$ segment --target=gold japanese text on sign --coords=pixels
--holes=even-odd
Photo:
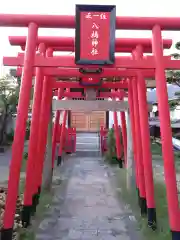
[[[99,54],[98,48],[99,42],[99,31],[100,27],[98,23],[92,22],[92,26],[91,41],[92,44],[91,55],[94,56]],[[98,18],[102,20],[107,20],[107,17],[105,13],[95,14],[94,14],[90,12],[84,17],[87,19],[89,19]]]

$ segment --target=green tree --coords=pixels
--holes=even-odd
[[[17,81],[17,79],[9,75],[5,75],[7,76],[1,78],[0,81],[0,145],[2,145],[6,144],[7,138],[7,124],[9,120],[16,111],[18,100],[20,86]]]
[[[168,83],[173,84],[174,84],[180,87],[180,70],[170,70],[166,71],[166,76]],[[180,59],[180,53],[175,53],[171,54],[172,58],[178,60]],[[175,48],[178,50],[180,50],[180,42],[178,42],[175,44]]]
[[[167,70],[166,73],[166,78],[168,83],[171,84],[175,85],[179,87],[180,87],[180,71],[178,70]],[[180,104],[180,92],[176,92],[175,94],[176,98],[171,100],[169,100],[169,105],[171,110],[174,110],[177,106],[178,105]],[[177,51],[176,53],[171,54],[172,58],[177,60],[180,59],[180,55]],[[180,42],[178,42],[175,44],[175,48],[178,50],[176,51],[180,50]]]

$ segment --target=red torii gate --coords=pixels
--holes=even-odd
[[[58,44],[63,46],[64,44],[63,40],[66,42],[64,39],[65,38],[49,37],[42,37],[39,39],[38,37],[38,43],[42,42],[48,47],[53,48],[50,46],[53,46],[54,51],[55,49],[59,50],[58,48]],[[127,39],[126,38],[127,44],[124,40],[124,46],[126,46],[127,45],[131,50],[136,46],[138,41],[143,44],[147,47],[152,50],[151,43],[151,39]],[[10,37],[9,39],[12,44],[16,44],[25,45],[26,37]],[[112,75],[120,75],[128,73],[130,77],[130,74],[136,74],[136,71],[130,71],[133,73],[129,73],[129,71],[121,71],[117,72],[117,70],[114,70],[114,74],[113,71],[110,71]],[[164,40],[164,44],[165,46],[170,47],[171,41],[169,40]],[[53,71],[53,69],[47,68],[49,71],[50,69],[49,74],[52,74],[50,73],[51,71],[53,75],[57,74],[57,72]],[[118,114],[114,113],[114,119],[116,119],[116,122],[115,127],[117,124],[117,115]],[[62,71],[61,69],[57,69],[60,76],[62,76]],[[154,71],[149,71],[150,75],[151,73],[150,77],[154,76]],[[117,142],[117,148],[120,156],[120,151],[118,147],[119,146],[119,142]],[[124,116],[122,112],[121,115],[121,119],[124,120]],[[70,44],[74,43],[73,42],[71,37],[70,40]],[[68,71],[65,72],[70,74],[69,70],[71,70],[73,69],[68,69]],[[123,129],[124,134],[124,138],[126,138],[125,135],[125,130]],[[103,71],[103,75],[107,76],[106,75],[105,72]],[[79,71],[78,73],[76,69],[76,75],[78,75]],[[20,71],[17,73],[19,74],[22,72]],[[67,81],[67,86],[69,86],[69,84]],[[68,41],[67,39],[67,44],[69,44]],[[12,40],[13,38],[14,42],[10,40]],[[123,39],[120,41],[123,42]],[[105,69],[103,70],[108,70],[109,69]],[[64,49],[63,47],[62,50]]]
[[[72,69],[49,67],[48,68],[42,67],[42,73],[47,76],[66,77],[84,77],[87,75],[89,75],[100,78],[105,77],[112,77],[110,76],[117,77],[130,77],[137,76],[137,70],[131,69],[126,70],[118,69],[103,68],[103,69],[102,73],[95,74],[91,73],[85,74],[81,73],[79,69]],[[155,72],[154,69],[150,70],[141,70],[142,73],[144,77],[148,78],[152,78],[155,76]],[[22,68],[20,67],[18,67],[16,71],[16,76],[21,76],[22,72]],[[33,71],[33,76],[37,75],[36,74],[36,72],[34,69]],[[69,84],[71,84],[70,81]]]
[[[42,42],[48,47],[52,48],[53,45],[53,50],[59,50],[58,48],[58,44],[64,46],[65,48],[64,44],[70,44],[74,43],[72,38],[67,38],[67,43],[65,38],[49,37],[42,37],[38,38],[38,43]],[[151,40],[152,39],[120,39],[123,45],[121,46],[127,46],[129,49],[129,51],[133,51],[131,50],[136,46],[138,41],[142,44],[143,44],[143,48],[144,50],[144,46],[152,51]],[[109,69],[110,70],[109,72],[111,77],[112,75],[115,76],[115,75],[120,76],[120,75],[125,76],[128,74],[127,76],[132,76],[129,74],[135,75],[137,71],[133,70],[131,72],[126,70],[125,71],[121,71],[113,70],[115,71]],[[10,37],[10,43],[12,44],[16,44],[25,45],[26,37]],[[49,72],[50,76],[51,74],[55,75],[55,74],[59,73],[60,76],[62,76],[62,70],[60,69],[54,69],[47,68],[47,70],[50,70]],[[75,74],[75,70],[76,72],[75,76],[78,76],[79,71],[73,69],[68,69],[68,71],[66,71],[67,75],[67,76],[71,74],[72,70]],[[170,40],[164,40],[164,46],[169,48],[172,41]],[[121,115],[122,123],[125,119],[123,113],[121,111]],[[154,75],[154,71],[149,71],[151,77],[155,76]],[[114,116],[116,120],[116,124],[117,122],[117,115],[118,114],[114,113],[115,114]],[[103,75],[106,76],[106,74],[104,70],[108,70],[108,69],[104,69],[103,70]],[[124,134],[124,139],[126,138],[124,129],[122,129]],[[19,68],[18,74],[21,74],[21,70]],[[76,97],[80,97],[80,96],[76,94]],[[119,145],[117,142],[117,150]],[[67,81],[67,86],[69,86],[69,84]],[[125,123],[123,123],[123,126],[125,126]],[[59,70],[58,72],[54,70]],[[61,49],[64,50],[64,48]],[[11,40],[13,39],[14,41]]]
[[[116,60],[114,65],[108,65],[108,68],[117,68],[138,69],[154,69],[156,68],[156,64],[155,57],[149,56],[145,57],[144,59],[140,59],[136,60],[132,58],[128,57],[118,57],[120,56],[116,57]],[[57,67],[61,66],[63,68],[77,68],[77,66],[74,62],[74,57],[72,56],[59,56],[49,57],[47,58],[43,56],[37,55],[36,54],[34,58],[34,62],[33,66],[36,67]],[[19,54],[18,57],[4,57],[3,60],[4,65],[13,66],[23,66],[24,64],[24,54]],[[179,67],[179,60],[171,60],[171,56],[165,56],[161,58],[164,64],[163,64],[165,69],[178,69]],[[87,64],[86,68],[99,68],[99,66],[98,65],[88,66]],[[79,68],[84,68],[84,65],[78,65]]]
[[[142,199],[143,204],[141,204],[142,212],[143,214],[146,210],[146,202],[145,198],[146,200],[145,196],[141,196],[142,190],[140,192],[140,197],[141,195],[140,199]],[[116,144],[118,152],[119,160],[120,158],[120,154],[121,156],[120,149],[118,147],[119,145],[120,147],[118,140]],[[115,112],[114,115],[116,129],[117,131],[117,115]],[[72,86],[72,84],[71,82],[70,85],[69,84],[67,81],[65,84],[64,82],[64,86],[68,86]],[[114,86],[118,86],[116,85],[120,83],[113,83]],[[142,179],[145,177],[143,177],[140,182],[141,182],[145,181]],[[80,85],[77,83],[74,83],[73,85],[76,84],[77,87],[77,84]],[[59,83],[61,86],[62,88],[62,83]],[[126,57],[125,57],[125,58],[129,59]],[[142,165],[141,168],[142,170]],[[60,159],[59,161],[61,161]]]
[[[75,40],[74,37],[59,37],[39,36],[36,43],[38,48],[40,43],[44,43],[47,49],[49,47],[53,49],[53,51],[70,51],[74,52],[75,49],[74,44]],[[130,52],[139,44],[143,46],[143,53],[148,52],[152,53],[152,40],[148,38],[116,38],[116,49],[115,47],[116,52]],[[26,36],[9,36],[9,43],[13,46],[21,46],[23,51],[24,50],[26,42]],[[172,45],[172,40],[170,39],[163,39],[163,49],[169,49]]]
[[[1,14],[0,17],[0,26],[11,27],[29,27],[30,22],[31,23],[35,23],[39,28],[61,28],[74,29],[75,27],[75,16],[65,15],[49,15],[19,14]],[[172,17],[174,18],[168,17],[134,17],[128,16],[124,17],[120,16],[116,16],[116,29],[125,30],[152,30],[155,25],[161,26],[161,30],[170,31],[178,31],[180,27],[179,17]]]
[[[43,42],[46,46],[47,47],[49,47],[54,50],[59,51],[59,47],[57,46],[62,46],[60,50],[66,50],[66,47],[72,47],[72,51],[74,49],[72,46],[74,42],[74,38],[70,38],[52,37],[39,37],[37,40],[37,45]],[[130,39],[126,38],[128,39],[117,39],[116,42],[116,47],[120,42],[121,44],[121,48],[122,50],[124,46],[126,50],[131,51],[133,50],[133,49],[137,44],[138,43],[143,45],[143,50],[152,51],[151,40],[152,39]],[[110,76],[115,76],[115,75],[119,76],[121,75],[125,77],[127,73],[128,75],[126,76],[131,76],[130,74],[134,75],[138,73],[134,70],[131,71],[127,70],[117,72],[117,70],[103,69],[103,75],[107,76],[104,70],[109,70]],[[9,36],[9,40],[12,45],[20,45],[24,46],[26,42],[26,37],[22,36],[15,36],[11,36],[10,38]],[[49,70],[49,75],[53,75],[57,74],[62,77],[62,71],[63,70],[54,68],[54,70],[49,68],[46,69]],[[71,72],[74,73],[74,77],[79,75],[83,76],[78,70],[70,69],[69,68],[67,72],[65,69],[67,76],[70,76]],[[171,45],[172,41],[167,39],[167,40],[165,39],[164,41],[163,39],[164,48],[169,48]],[[153,77],[154,75],[154,70],[150,71],[149,72],[150,76],[148,77]],[[124,116],[122,112],[121,113],[121,118],[124,122]],[[19,70],[17,74],[21,74],[22,69],[17,69]],[[80,94],[76,94],[76,97],[81,97]],[[66,96],[71,96],[68,94],[66,94]],[[69,83],[67,81],[67,87]],[[116,117],[115,115],[115,119],[117,119]],[[123,126],[125,126],[124,124],[123,122]],[[72,92],[71,95],[72,97]]]
[[[111,92],[107,93],[109,92],[105,93],[107,92],[102,92],[97,96],[96,97],[97,99],[102,98],[121,98],[128,97],[128,94],[123,91],[121,92],[115,92],[109,93]],[[77,92],[66,92],[62,93],[62,95],[63,99],[64,97],[69,98],[82,98],[86,99],[86,97],[81,94],[83,93]],[[55,91],[54,92],[54,96],[58,96],[58,90],[57,90]]]
[[[152,64],[148,63],[147,60],[137,61],[134,60],[123,62],[122,67],[140,68],[155,68],[156,82],[158,98],[161,127],[163,156],[165,164],[165,176],[167,188],[167,194],[169,214],[170,224],[173,239],[178,239],[179,237],[180,227],[178,221],[179,214],[175,170],[173,162],[173,150],[172,145],[169,113],[166,81],[164,73],[165,67],[174,67],[178,68],[178,61],[164,61],[162,49],[162,45],[161,30],[180,30],[180,18],[152,18],[120,17],[116,19],[117,29],[122,29],[153,30],[153,41],[154,63]],[[58,27],[75,28],[74,16],[56,16],[20,15],[0,15],[0,26],[22,26],[29,27],[24,64],[24,74],[22,78],[22,87],[21,94],[18,106],[18,114],[14,141],[12,155],[12,160],[9,181],[9,188],[7,198],[4,222],[4,227],[1,239],[11,239],[14,213],[15,209],[15,205],[10,201],[16,197],[19,179],[19,173],[21,158],[22,147],[21,146],[24,139],[24,133],[25,123],[29,101],[32,73],[32,69],[36,46],[37,27]],[[44,61],[42,65],[46,66],[47,60],[46,62],[42,57],[38,59]],[[143,79],[139,72],[138,82]],[[14,171],[17,171],[16,177],[13,176]],[[148,67],[148,64],[152,66]],[[149,147],[146,141],[147,147]]]

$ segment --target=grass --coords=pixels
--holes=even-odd
[[[153,155],[162,155],[162,150],[161,145],[155,142],[151,142],[151,150]]]
[[[158,155],[162,156],[162,149],[161,144],[155,142],[151,142],[151,149],[152,155]],[[174,151],[174,155],[176,160],[180,160],[180,152],[176,151]]]
[[[53,193],[55,191],[51,190],[50,192],[46,190],[42,190],[41,195],[40,202],[37,208],[36,214],[32,220],[32,226],[26,229],[20,229],[19,232],[19,236],[18,240],[35,240],[35,234],[36,230],[44,216],[45,213],[48,209],[50,204],[51,204]],[[25,172],[26,168],[27,157],[28,157],[27,153],[24,153],[21,170],[21,172]],[[19,188],[19,193],[20,195],[23,194],[24,190],[25,180],[23,177],[20,181]]]
[[[25,182],[25,178],[21,178],[19,184],[19,194],[23,194],[24,190]]]
[[[151,142],[151,147],[152,155],[154,155],[153,159],[154,157],[154,159],[162,161],[162,149],[161,145],[155,142]],[[174,151],[174,155],[176,170],[178,172],[180,172],[180,152]],[[162,163],[163,165],[163,162]]]
[[[117,193],[118,195],[124,202],[125,203],[130,205],[133,212],[133,213],[138,221],[138,228],[142,233],[144,237],[145,240],[167,240],[171,239],[171,234],[169,228],[168,218],[167,205],[166,196],[165,185],[162,183],[156,182],[155,185],[155,197],[156,203],[157,217],[158,229],[154,232],[150,229],[147,226],[147,218],[143,219],[140,215],[140,210],[138,204],[138,199],[137,192],[135,188],[133,190],[129,191],[127,190],[126,185],[126,170],[122,169],[117,169],[116,179]],[[134,198],[135,194],[137,197],[137,201],[134,201],[135,197]],[[121,188],[121,191],[118,191],[119,188]]]
[[[23,155],[23,158],[21,168],[21,172],[25,172],[26,170],[26,165],[28,157],[28,153],[25,152]]]
[[[41,192],[41,196],[39,205],[38,205],[36,214],[32,222],[34,222],[30,228],[24,229],[19,229],[19,233],[18,240],[35,240],[35,231],[43,218],[44,214],[48,209],[50,204],[51,204],[53,193],[53,189],[51,192],[44,190]],[[23,156],[23,158],[21,168],[21,172],[25,172],[26,170],[26,164],[28,156],[29,155],[25,152]],[[19,188],[19,195],[22,195],[24,191],[25,179],[24,177],[20,179]],[[5,187],[8,183],[8,181],[6,181],[1,184]]]
[[[26,229],[21,229],[19,232],[19,240],[35,240],[35,234],[36,230],[44,216],[45,213],[48,209],[50,204],[51,204],[53,192],[51,192],[43,190],[41,194],[40,202],[37,208],[36,214],[34,218],[33,220],[32,218],[32,226]]]
[[[107,151],[105,154],[105,160],[108,164],[113,165],[117,165],[118,164],[117,159],[117,158],[114,154],[112,157],[112,154]]]

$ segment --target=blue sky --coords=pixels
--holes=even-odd
[[[79,1],[67,0],[63,1],[57,0],[46,1],[38,0],[5,0],[1,2],[0,13],[12,13],[16,14],[20,13],[29,14],[57,14],[74,15],[75,11],[75,4],[103,4],[115,4],[117,7],[117,16],[145,16],[168,17],[179,17],[180,0],[162,1],[164,0],[153,0],[149,1],[141,0],[95,0],[87,1],[89,0]],[[4,28],[0,27],[0,69],[1,74],[3,73],[2,60],[2,56],[15,56],[19,49],[19,48],[10,46],[8,40],[8,35],[27,35],[27,29],[23,28]],[[39,29],[39,35],[69,36],[74,36],[74,30],[64,29]],[[151,31],[117,31],[116,36],[119,37],[151,37]],[[180,32],[163,32],[163,37],[172,38],[175,42],[180,40]],[[167,53],[174,52],[173,47],[171,50],[166,52]]]

